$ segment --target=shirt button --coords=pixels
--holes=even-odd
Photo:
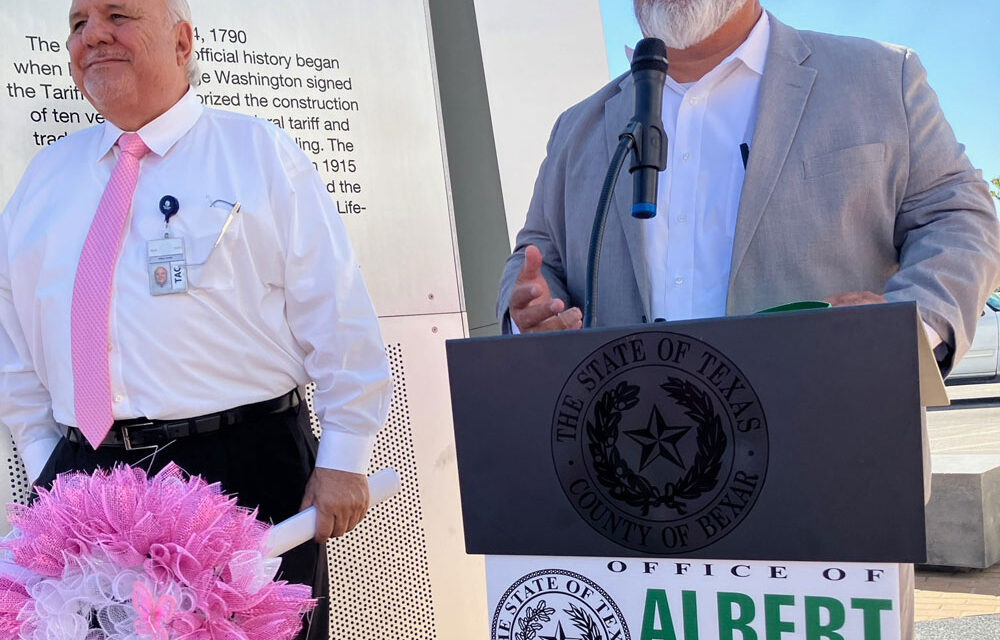
[[[675,279],[674,284],[677,286],[683,285],[684,281],[684,279],[679,277]]]
[[[116,394],[113,399],[114,403],[119,404],[122,402],[123,398],[121,395]]]
[[[695,96],[689,98],[689,104],[694,105],[698,104],[699,101],[699,97]]]
[[[682,215],[678,217],[678,222],[683,224],[687,223],[688,219],[686,215]]]
[[[684,153],[682,156],[682,158],[684,162],[688,162],[690,160],[691,154],[689,153]]]

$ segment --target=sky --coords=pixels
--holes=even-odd
[[[936,0],[761,0],[762,5],[780,20],[796,28],[863,37],[907,46],[917,52],[928,73],[928,82],[938,95],[945,115],[974,165],[982,169],[985,178],[1000,176],[1000,71],[1000,2],[996,0],[962,0],[947,3]],[[629,68],[623,52],[626,44],[633,45],[642,37],[633,15],[631,0],[600,0],[611,76],[616,76]]]

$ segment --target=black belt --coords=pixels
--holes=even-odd
[[[288,411],[298,407],[300,403],[300,398],[297,388],[288,393],[273,399],[201,416],[176,420],[153,420],[142,418],[115,421],[100,447],[117,447],[129,450],[155,447],[164,445],[173,440],[190,436],[209,434],[233,425]],[[64,435],[70,442],[77,443],[87,442],[85,437],[78,428],[60,424]]]

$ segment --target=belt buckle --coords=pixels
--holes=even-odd
[[[140,427],[153,426],[152,421],[147,423],[141,423],[133,425],[122,426],[120,427],[123,439],[124,447],[127,451],[150,449],[154,449],[158,448],[158,445],[133,446],[129,432],[132,427]]]

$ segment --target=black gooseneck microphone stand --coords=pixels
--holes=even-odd
[[[634,176],[633,217],[647,219],[655,216],[658,173],[666,168],[667,150],[667,137],[663,130],[661,111],[663,85],[667,70],[666,47],[660,39],[648,38],[640,41],[636,46],[631,66],[636,95],[635,115],[628,123],[619,137],[619,143],[612,157],[601,192],[594,221],[588,255],[587,286],[583,327],[595,327],[598,294],[597,283],[601,251],[607,216],[620,172],[629,153],[634,153],[630,171]]]

